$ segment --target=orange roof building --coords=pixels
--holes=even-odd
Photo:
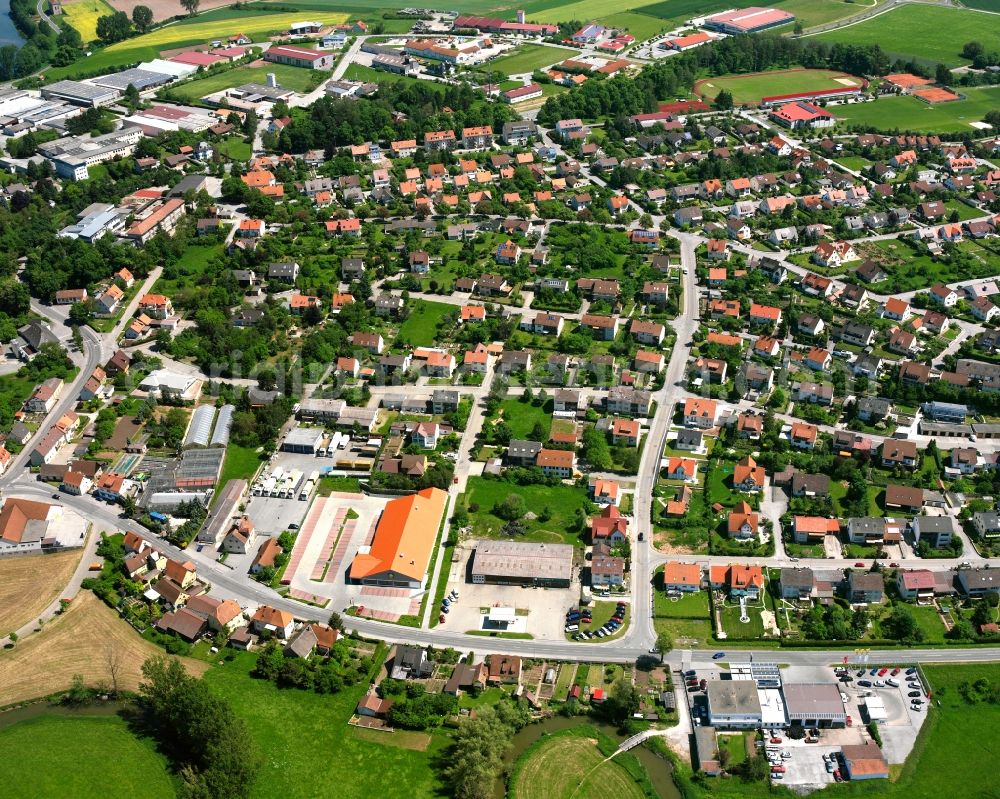
[[[447,495],[446,491],[431,487],[412,495],[391,500],[386,505],[378,524],[371,546],[361,548],[351,564],[350,577],[353,582],[370,585],[391,586],[418,589],[422,586],[429,564],[433,548],[445,510]]]

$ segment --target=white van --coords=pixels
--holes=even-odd
[[[565,630],[566,633],[570,633],[575,632],[579,630],[579,626],[576,624],[572,624],[570,625],[566,625]]]

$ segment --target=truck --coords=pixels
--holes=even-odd
[[[149,513],[150,518],[154,521],[162,523],[167,523],[167,516],[162,513],[153,511]]]

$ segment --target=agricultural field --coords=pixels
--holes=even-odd
[[[73,717],[59,715],[43,716],[19,722],[0,731],[0,747],[11,770],[5,783],[4,796],[8,799],[61,799],[66,796],[78,799],[128,799],[139,796],[149,799],[170,799],[175,793],[165,758],[157,752],[153,743],[132,735],[125,721],[116,716],[90,716],[81,714]]]
[[[588,735],[586,726],[559,734],[549,736],[527,752],[518,763],[510,785],[510,796],[517,799],[604,799],[609,796],[618,799],[642,798],[646,795],[628,772],[615,761],[606,761],[596,741]]]
[[[75,674],[81,674],[88,685],[109,681],[107,662],[108,652],[115,653],[121,664],[119,688],[135,691],[139,683],[141,665],[148,657],[163,653],[160,648],[145,640],[91,592],[82,590],[73,601],[67,611],[46,625],[41,633],[31,635],[18,643],[14,649],[0,654],[0,706],[52,694],[68,688]],[[203,672],[207,664],[189,659],[182,659],[187,669],[196,674]]]
[[[241,66],[215,73],[206,77],[188,82],[168,89],[168,95],[184,103],[195,103],[208,94],[249,83],[265,83],[267,74],[274,72],[280,85],[285,88],[305,93],[310,90],[313,77],[319,73],[314,71],[278,64],[269,64],[261,67]]]
[[[740,75],[731,75],[706,79],[696,82],[693,91],[708,100],[714,99],[722,89],[731,92],[735,103],[745,105],[757,105],[762,97],[786,94],[795,92],[841,88],[845,86],[861,85],[861,79],[842,72],[819,69],[788,69]]]
[[[839,30],[818,34],[815,39],[832,43],[837,42],[856,45],[879,45],[892,57],[916,58],[931,63],[940,62],[952,67],[965,63],[960,54],[964,44],[973,40],[981,42],[988,51],[1000,49],[1000,25],[994,19],[969,10],[918,4],[908,4],[866,21]]]
[[[5,635],[36,619],[60,593],[68,582],[81,558],[81,550],[75,550],[55,553],[0,559],[0,631],[0,635]]]
[[[639,41],[645,41],[670,28],[669,22],[661,18],[634,11],[625,11],[601,17],[599,21],[605,26],[620,29],[625,29]]]
[[[574,51],[542,45],[526,44],[517,48],[509,55],[502,56],[486,65],[489,70],[501,72],[506,75],[529,73],[578,55],[580,51]]]
[[[225,39],[236,31],[237,27],[232,19],[211,20],[203,21],[196,17],[179,23],[173,23],[141,35],[114,44],[68,66],[54,68],[46,72],[47,79],[52,80],[84,74],[89,75],[116,67],[158,57],[161,51],[171,49],[206,43],[216,39]],[[302,19],[302,13],[285,13],[243,14],[239,20],[238,29],[256,41],[263,41],[270,35],[286,31],[291,23]],[[348,14],[337,12],[312,11],[311,15],[324,24],[342,23],[347,21]],[[307,74],[309,70],[298,70]]]
[[[70,26],[74,28],[79,32],[84,43],[94,41],[98,38],[96,28],[98,18],[113,13],[114,9],[102,0],[74,0],[63,5],[63,16]]]
[[[465,495],[466,508],[470,508],[470,523],[473,537],[499,538],[506,522],[492,513],[492,509],[511,495],[517,495],[522,497],[528,510],[540,517],[546,515],[551,516],[544,522],[539,518],[522,520],[527,532],[517,540],[533,542],[567,543],[581,545],[585,531],[580,529],[576,520],[576,508],[590,508],[590,503],[583,489],[572,486],[517,485],[499,480],[472,477],[468,481],[468,489]],[[471,511],[472,506],[478,506],[477,510]]]
[[[852,3],[845,0],[778,0],[767,5],[792,13],[806,28],[826,23],[854,15],[875,4],[874,2]],[[749,0],[741,0],[735,3],[718,0],[663,0],[657,3],[637,6],[629,9],[638,13],[661,18],[673,24],[698,16],[705,16],[732,8],[739,8],[760,5]]]
[[[962,89],[966,99],[945,103],[929,104],[911,96],[886,97],[873,102],[837,106],[832,109],[836,116],[845,123],[889,131],[897,130],[918,133],[947,133],[976,132],[971,123],[980,121],[987,112],[1000,106],[1000,87],[974,87]]]

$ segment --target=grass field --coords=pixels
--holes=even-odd
[[[531,438],[531,433],[536,423],[540,423],[544,431],[543,443],[547,438],[552,424],[552,399],[542,404],[522,402],[519,398],[508,398],[502,402],[501,407],[504,421],[511,428],[514,438],[519,439]]]
[[[846,123],[867,126],[886,131],[894,130],[931,133],[976,132],[968,123],[981,121],[986,112],[1000,107],[1000,87],[975,87],[963,89],[966,99],[945,103],[931,105],[911,96],[887,97],[873,102],[838,106],[834,109],[837,116]]]
[[[256,67],[242,66],[216,73],[204,78],[186,83],[169,89],[169,95],[183,102],[194,102],[209,94],[248,83],[266,83],[268,73],[275,73],[279,84],[285,88],[302,92],[308,91],[311,87],[311,77],[317,73],[311,70],[277,64],[270,64],[265,67]]]
[[[204,679],[214,691],[228,700],[237,714],[246,721],[265,758],[265,763],[250,795],[254,799],[312,799],[323,796],[335,796],[339,799],[368,799],[374,796],[404,796],[408,799],[430,799],[439,795],[437,777],[431,766],[432,759],[447,742],[446,736],[434,735],[426,752],[394,745],[395,734],[381,733],[379,739],[349,727],[345,724],[367,688],[366,681],[334,695],[321,695],[306,691],[276,689],[270,682],[253,679],[249,673],[256,659],[254,655],[240,653],[232,663],[212,668]],[[391,774],[391,789],[386,783]]]
[[[82,591],[74,600],[66,612],[47,624],[42,633],[34,634],[16,645],[15,649],[0,653],[0,706],[52,694],[68,688],[75,674],[81,674],[89,686],[108,681],[107,654],[109,650],[116,653],[122,665],[118,687],[134,691],[138,687],[142,662],[151,656],[162,654],[162,650],[142,638],[123,620],[89,591]],[[205,663],[184,658],[185,666],[193,673],[204,671]]]
[[[409,76],[390,73],[359,64],[353,63],[346,68],[344,79],[351,80],[373,82],[381,85],[400,82],[414,84],[418,83],[422,86],[442,93],[447,87],[443,84],[433,81],[425,81]]]
[[[491,513],[493,507],[511,494],[517,494],[523,497],[529,510],[540,516],[547,508],[552,517],[547,521],[525,520],[526,534],[518,539],[523,541],[581,544],[584,534],[575,527],[575,510],[590,504],[583,489],[572,486],[561,485],[553,487],[538,485],[521,486],[502,481],[473,477],[468,482],[466,497],[467,507],[474,504],[479,506],[478,511],[469,514],[474,536],[492,538],[498,537],[506,522]]]
[[[618,29],[625,29],[640,42],[648,39],[669,28],[669,23],[661,18],[636,12],[637,11],[624,11],[600,17],[599,20],[602,25]]]
[[[497,70],[508,75],[515,74],[528,73],[573,57],[579,55],[579,51],[573,51],[541,45],[531,44],[526,44],[517,48],[511,54],[499,58],[489,63],[488,68],[492,70]]]
[[[544,739],[541,745],[531,750],[518,765],[518,770],[511,782],[509,795],[514,799],[604,799],[611,797],[618,799],[640,798],[646,795],[625,770],[613,761],[606,761],[593,738],[588,737],[585,729],[579,732],[573,730]]]
[[[75,550],[57,553],[0,559],[0,635],[5,635],[36,619],[42,612],[61,592],[79,563],[82,552]]]
[[[152,743],[135,737],[129,730],[125,722],[116,716],[101,717],[91,716],[66,717],[50,716],[22,721],[0,732],[0,749],[12,770],[3,790],[3,795],[9,799],[130,799],[139,795],[147,799],[169,799],[175,795],[174,787],[166,769],[166,761],[155,749]]]
[[[440,320],[448,314],[458,312],[454,305],[423,300],[416,300],[410,304],[410,316],[400,325],[399,336],[409,344],[417,346],[433,346],[438,339],[437,326]]]
[[[908,4],[859,24],[817,35],[814,39],[831,43],[838,42],[860,45],[880,45],[890,56],[913,57],[930,62],[941,62],[951,67],[964,63],[960,55],[963,45],[973,40],[981,42],[988,52],[1000,49],[1000,21],[973,11],[920,4]]]
[[[98,38],[96,30],[97,19],[102,16],[112,14],[114,10],[103,0],[74,0],[63,5],[63,17],[69,24],[79,32],[84,43],[94,41]]]
[[[849,81],[854,85],[861,85],[859,79],[842,72],[817,69],[791,69],[741,75],[731,75],[711,78],[696,82],[694,92],[707,99],[713,99],[724,89],[731,92],[734,100],[737,104],[752,105],[759,103],[762,97],[775,95],[788,94],[793,92],[840,88],[846,85],[843,81]]]
[[[232,444],[228,444],[219,482],[219,486],[224,486],[227,480],[241,478],[249,481],[255,473],[260,464],[261,460],[256,450]]]

